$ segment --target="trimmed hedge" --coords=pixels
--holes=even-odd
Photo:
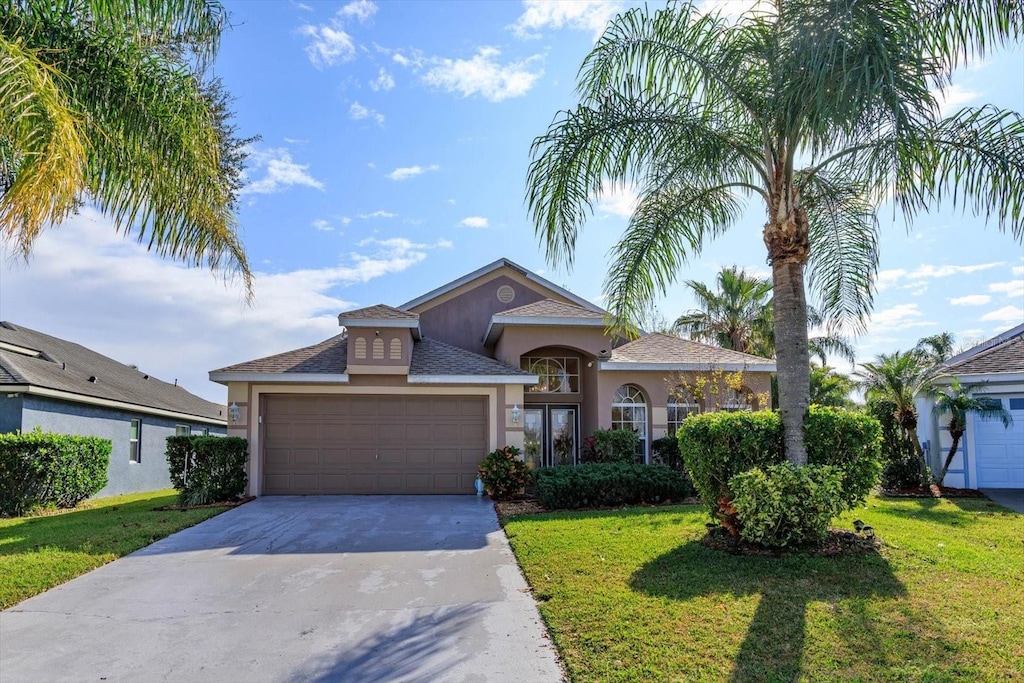
[[[713,412],[688,417],[678,432],[679,445],[688,473],[711,516],[717,518],[720,498],[732,499],[734,495],[729,482],[736,475],[757,467],[763,469],[785,462],[782,424],[777,412]],[[835,408],[812,406],[805,420],[805,436],[809,465],[835,465],[842,473],[840,501],[843,509],[849,509],[863,502],[876,483],[880,472],[880,452],[881,428],[877,420],[865,414]]]
[[[70,508],[100,491],[107,483],[107,474],[112,446],[111,440],[92,437],[45,433],[37,429],[29,433],[0,434],[0,515],[18,516],[34,508],[53,506],[61,508]]]
[[[247,483],[246,465],[248,458],[248,444],[246,439],[239,437],[187,436],[169,436],[166,454],[172,486],[178,490],[183,504],[196,505],[237,500],[244,494]]]
[[[618,462],[633,463],[637,462],[640,443],[639,437],[634,431],[626,429],[596,429],[592,437],[584,439],[579,459],[583,463],[605,463]]]
[[[680,501],[693,493],[692,487],[680,473],[661,465],[647,465],[617,462],[581,464],[575,467],[558,467],[540,468],[534,471],[537,497],[547,509],[575,509],[589,507],[604,507],[645,503],[662,503],[670,501]]]

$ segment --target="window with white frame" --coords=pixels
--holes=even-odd
[[[129,449],[129,456],[130,462],[141,463],[141,419],[131,419],[130,424]]]
[[[580,359],[575,357],[525,356],[521,358],[521,368],[538,376],[539,382],[528,389],[530,393],[578,393],[580,389]]]
[[[721,410],[729,412],[748,411],[752,411],[754,397],[750,389],[745,386],[739,388],[732,391],[732,395],[725,402],[721,407]]]
[[[205,436],[209,436],[210,434],[210,430],[207,426],[202,429],[202,435]]]
[[[611,410],[611,423],[612,429],[628,429],[636,433],[640,441],[638,455],[643,462],[647,462],[648,444],[648,430],[647,425],[648,405],[641,389],[635,385],[627,384],[620,387],[613,396]]]
[[[182,425],[180,424],[175,426],[175,436],[191,436],[191,427],[187,425]]]
[[[667,406],[667,425],[668,435],[674,436],[687,416],[700,413],[701,409],[699,404],[687,390],[681,387],[677,387],[669,396]]]

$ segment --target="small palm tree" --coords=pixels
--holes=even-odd
[[[726,348],[745,353],[774,355],[771,349],[771,298],[772,284],[770,280],[749,275],[743,270],[735,266],[721,269],[717,277],[717,290],[713,290],[703,283],[693,280],[685,281],[697,300],[699,309],[686,312],[675,321],[675,329],[696,340],[710,343]]]
[[[810,377],[811,403],[823,406],[850,408],[853,404],[850,395],[856,387],[856,382],[846,375],[839,373],[827,366],[812,365]]]
[[[949,387],[936,393],[937,400],[933,410],[937,416],[950,413],[948,428],[952,441],[951,446],[940,473],[935,478],[935,482],[941,485],[958,449],[959,442],[966,430],[966,418],[968,414],[975,414],[984,419],[1000,419],[1006,429],[1012,425],[1012,417],[1000,400],[989,397],[971,395],[980,385],[962,385],[958,379],[953,379]]]
[[[857,374],[860,386],[864,389],[869,400],[884,400],[894,404],[894,417],[913,447],[919,459],[922,481],[926,480],[927,462],[917,434],[918,418],[915,402],[917,395],[933,393],[937,368],[924,360],[916,351],[902,352],[898,351],[890,355],[880,354],[874,363],[862,363]]]
[[[217,83],[203,85],[203,68],[214,57],[227,14],[218,0],[0,0],[0,183],[0,240],[28,255],[40,232],[65,220],[87,202],[111,219],[118,232],[132,233],[154,252],[190,263],[239,273],[250,296],[253,277],[238,234],[234,211],[246,140],[237,140],[226,120],[228,99]]]
[[[943,332],[937,334],[922,338],[918,342],[915,348],[915,351],[922,354],[931,364],[936,365],[944,363],[955,354],[955,338],[953,334],[949,332]]]

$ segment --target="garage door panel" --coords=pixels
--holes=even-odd
[[[1019,408],[1024,397],[1018,396],[993,396],[988,397],[1001,400],[1004,408],[1009,408],[1014,423],[1007,429],[999,420],[985,420],[973,415],[974,441],[978,484],[979,488],[1024,488],[1024,411]]]
[[[472,493],[476,469],[487,448],[487,416],[485,397],[369,396],[267,396],[263,405],[264,494],[289,494]]]

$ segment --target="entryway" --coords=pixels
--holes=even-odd
[[[579,444],[579,404],[528,404],[524,411],[524,457],[527,463],[532,463],[536,466],[574,465],[578,462]]]

